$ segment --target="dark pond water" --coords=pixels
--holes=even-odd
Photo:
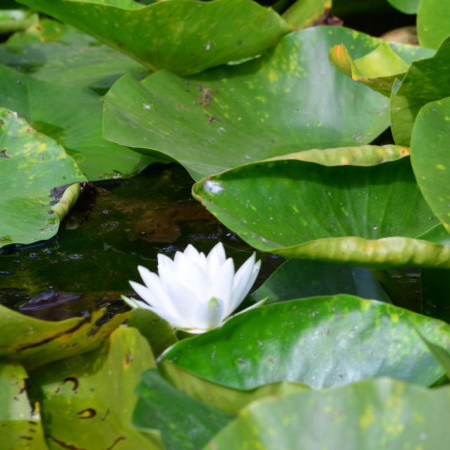
[[[0,251],[0,303],[20,310],[24,313],[49,320],[58,320],[103,306],[108,306],[114,310],[126,308],[119,299],[121,294],[133,294],[127,280],[140,281],[136,265],[145,265],[151,270],[156,271],[156,255],[160,252],[172,257],[176,250],[183,250],[189,242],[204,251],[208,251],[219,241],[223,241],[228,255],[234,257],[237,267],[252,253],[252,249],[222,225],[196,201],[192,199],[190,192],[192,180],[182,167],[175,165],[151,167],[142,174],[131,179],[87,184],[76,206],[62,224],[58,235],[52,240],[21,248],[7,248]],[[262,253],[263,267],[259,279],[259,283],[280,264],[282,258]]]

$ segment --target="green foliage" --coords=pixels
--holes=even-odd
[[[0,216],[2,220],[0,231],[0,247],[14,243],[26,244],[32,242],[50,238],[56,233],[60,221],[65,214],[56,214],[55,209],[59,202],[66,202],[66,207],[74,203],[78,194],[77,189],[69,200],[63,197],[63,193],[70,184],[81,182],[86,180],[71,157],[66,154],[63,148],[52,139],[35,131],[27,122],[18,116],[17,112],[0,107],[0,139],[1,143],[0,158],[0,170],[2,175],[0,179]]]
[[[193,195],[230,230],[259,250],[289,257],[245,302],[250,305],[267,298],[267,304],[239,313],[220,328],[200,335],[181,335],[150,311],[116,312],[115,306],[59,321],[38,320],[0,305],[0,447],[11,449],[116,449],[343,448],[348,449],[447,448],[450,395],[448,384],[450,373],[449,277],[450,251],[449,125],[450,121],[450,6],[443,0],[334,0],[277,1],[270,9],[251,0],[171,1],[96,0],[20,0],[49,19],[9,1],[0,10],[0,140],[0,246],[34,243],[52,237],[80,193],[80,183],[132,176],[154,162],[177,162],[194,178]],[[349,28],[327,26],[333,13],[353,20],[357,15],[395,11],[417,15],[420,47],[389,42]],[[135,236],[112,248],[120,257],[125,275],[137,259]],[[133,236],[141,234],[153,217],[118,194],[123,214],[144,216],[133,229]],[[71,242],[71,250],[110,246],[104,239],[97,245],[77,234]],[[96,258],[97,266],[85,258],[86,269],[106,275],[109,260]],[[405,273],[418,279],[414,292],[407,292],[396,278],[404,279]]]

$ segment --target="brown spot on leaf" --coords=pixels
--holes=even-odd
[[[79,382],[77,378],[75,377],[67,377],[63,380],[62,385],[63,385],[70,382],[73,383],[72,391],[73,389],[74,393],[77,389],[79,385]]]
[[[8,149],[5,148],[0,150],[0,158],[11,159],[12,157],[7,154]]]

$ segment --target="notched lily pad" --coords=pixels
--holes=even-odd
[[[365,86],[354,82],[337,71],[328,61],[328,50],[335,44],[344,43],[352,48],[355,57],[368,52],[380,44],[380,40],[341,27],[314,27],[290,34],[282,38],[275,49],[258,59],[237,65],[220,67],[194,76],[183,78],[164,71],[153,74],[139,83],[131,76],[126,76],[117,81],[105,98],[104,132],[107,138],[122,145],[161,152],[182,164],[195,179],[254,161],[298,151],[343,146],[362,145],[370,142],[388,127],[388,100]]]
[[[425,241],[423,236],[439,224],[422,195],[412,172],[408,157],[395,161],[368,167],[344,166],[329,167],[313,163],[296,160],[265,161],[244,166],[207,178],[193,187],[193,195],[200,201],[229,228],[238,233],[243,239],[256,248],[289,257],[317,259],[373,267],[411,266],[450,267],[450,247]]]

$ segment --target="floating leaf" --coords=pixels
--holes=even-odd
[[[297,0],[283,13],[282,17],[291,27],[298,30],[299,29],[310,26],[314,26],[315,22],[320,20],[324,15],[326,18],[327,12],[331,9],[332,1],[330,0]]]
[[[9,364],[1,362],[0,365],[0,416],[1,446],[6,450],[47,450],[47,446],[45,443],[38,405],[30,405],[25,385],[26,380],[28,376],[22,366],[15,364]]]
[[[167,450],[200,449],[222,428],[232,420],[231,415],[187,395],[164,380],[157,370],[148,370],[142,376],[142,380],[136,389],[139,397],[133,416],[133,423],[139,429],[151,430],[157,428],[160,432]]]
[[[134,391],[141,372],[153,366],[153,357],[149,346],[136,329],[122,327],[112,333],[107,344],[96,351],[63,360],[43,367],[30,373],[32,392],[33,396],[42,404],[45,432],[48,442],[53,447],[88,449],[104,449],[118,447],[133,449],[160,449],[159,436],[155,433],[144,436],[132,427],[131,420],[137,397]]]
[[[231,448],[340,449],[353,450],[414,448],[419,449],[443,449],[450,438],[450,433],[448,425],[450,404],[450,387],[445,387],[432,390],[406,384],[393,380],[384,379],[365,381],[348,386],[327,391],[297,393],[280,398],[272,398],[255,403],[243,410],[235,421],[221,431],[205,448],[213,450],[227,450]]]
[[[445,268],[450,267],[450,248],[414,238],[421,237],[439,224],[421,195],[407,158],[396,161],[369,167],[356,167],[352,166],[330,167],[294,160],[260,162],[241,167],[207,178],[194,186],[193,193],[220,221],[254,247],[289,257],[307,258],[375,267],[404,266],[420,265]]]
[[[329,49],[334,45],[343,43],[352,49],[352,57],[362,56],[379,45],[380,40],[344,28],[317,27],[290,34],[282,39],[274,50],[261,58],[242,64],[214,69],[199,75],[182,78],[168,72],[157,72],[139,83],[132,76],[125,76],[112,87],[105,99],[105,136],[114,142],[133,147],[160,151],[181,163],[195,179],[252,161],[308,149],[358,145],[370,142],[388,126],[387,101],[383,96],[347,78],[331,66],[327,59]]]
[[[0,305],[0,358],[10,361],[18,361],[27,367],[35,367],[94,349],[99,346],[102,340],[123,322],[129,314],[117,314],[102,325],[98,324],[99,319],[104,319],[105,310],[99,310],[86,317],[74,318],[56,322],[45,321],[26,316]]]
[[[420,0],[388,0],[389,3],[394,7],[400,11],[406,14],[416,14],[418,10]]]
[[[357,267],[351,267],[318,261],[292,259],[282,264],[251,296],[253,301],[257,302],[267,298],[269,303],[314,296],[341,294],[353,294],[364,298],[390,302],[389,298],[370,270]]]
[[[306,386],[295,383],[287,382],[283,382],[268,384],[249,390],[234,389],[223,385],[217,384],[195,375],[172,364],[165,360],[159,367],[164,376],[168,380],[181,391],[202,401],[214,407],[231,414],[236,414],[245,406],[254,401],[270,396],[280,396],[289,394],[300,391],[309,390]]]
[[[396,143],[400,145],[409,145],[414,122],[419,111],[426,103],[444,98],[450,96],[450,72],[448,69],[450,62],[450,37],[441,46],[433,57],[420,61],[414,62],[408,71],[406,77],[392,97],[391,102],[391,109],[392,131]]]
[[[381,377],[390,377],[426,386],[436,383],[444,374],[443,370],[417,334],[416,328],[428,339],[450,350],[450,326],[442,322],[381,302],[365,300],[346,295],[338,295],[333,297],[319,297],[276,303],[246,312],[231,319],[221,328],[175,344],[161,358],[210,381],[239,389],[250,389],[269,383],[287,381],[305,384],[315,389],[342,385],[368,378]]]
[[[444,39],[447,38],[450,33],[450,2],[439,0],[420,0],[417,19],[417,29],[420,43],[424,46],[437,49]]]
[[[274,11],[264,8],[251,0],[217,0],[209,2],[185,1],[156,2],[148,6],[141,5],[131,0],[120,2],[100,2],[49,0],[20,0],[21,3],[54,17],[61,21],[74,26],[134,58],[151,69],[155,70],[164,68],[176,73],[185,74],[195,73],[216,65],[257,55],[273,44],[283,35],[289,31],[289,27]]]
[[[0,104],[20,114],[35,128],[42,133],[51,137],[66,148],[67,152],[73,157],[86,176],[91,180],[114,178],[134,174],[155,160],[116,144],[106,141],[102,135],[102,103],[100,97],[86,89],[64,86],[60,86],[35,79],[30,76],[17,72],[4,66],[0,66],[0,76],[2,83],[0,90]]]
[[[109,88],[123,73],[131,73],[141,78],[148,73],[148,69],[125,55],[99,42],[93,38],[68,26],[46,19],[25,33],[16,33],[7,43],[0,45],[0,60],[3,64],[42,80],[54,84],[81,87],[87,87],[104,90]]]
[[[450,97],[429,103],[422,108],[417,117],[413,130],[411,142],[412,153],[411,162],[420,188],[429,205],[446,229],[450,234],[450,154],[448,150],[448,144],[450,137]]]
[[[75,191],[73,196],[62,199],[62,195],[68,185],[86,180],[71,157],[65,154],[64,150],[53,140],[37,132],[15,113],[0,107],[0,138],[1,142],[0,157],[0,171],[2,175],[0,182],[0,214],[2,221],[0,228],[0,247],[14,243],[25,244],[50,238],[57,232],[59,223],[67,209],[62,207],[61,202],[65,202],[67,207],[74,203],[78,195]]]
[[[390,43],[382,42],[375,50],[360,58],[352,59],[346,47],[342,44],[334,46],[330,52],[330,60],[335,67],[342,72],[356,81],[363,82],[373,89],[388,96],[390,95],[395,79],[403,79],[412,61],[432,56],[433,51],[418,47],[413,47],[401,46]],[[400,54],[399,49],[404,49]]]

